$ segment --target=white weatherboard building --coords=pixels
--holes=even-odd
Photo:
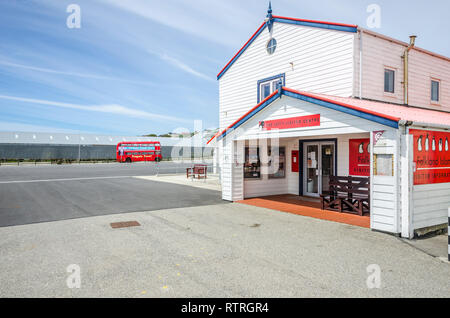
[[[450,206],[450,59],[416,47],[413,36],[408,44],[353,25],[274,16],[270,8],[265,21],[218,75],[220,95],[220,131],[210,142],[217,143],[221,167],[222,195],[224,200],[236,201],[248,198],[282,194],[317,197],[327,188],[330,175],[370,177],[370,228],[411,238],[416,230],[447,224],[447,211]],[[279,163],[274,171],[274,161]]]

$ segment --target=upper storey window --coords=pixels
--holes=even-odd
[[[271,38],[267,43],[266,48],[269,55],[273,54],[275,52],[277,45],[277,41],[273,38]]]
[[[258,103],[266,98],[270,95],[277,90],[281,80],[281,86],[285,86],[285,74],[280,74],[278,75],[264,79],[258,81]]]
[[[439,102],[439,96],[440,82],[436,80],[432,80],[431,83],[431,101],[434,102]]]
[[[384,92],[389,93],[394,93],[395,89],[395,71],[390,69],[385,69],[384,78]]]

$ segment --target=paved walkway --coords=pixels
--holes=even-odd
[[[168,175],[146,176],[140,176],[134,177],[142,180],[155,181],[169,183],[188,186],[210,190],[221,191],[221,187],[218,175],[211,175],[213,174],[208,175],[207,179],[197,179],[187,178],[185,174],[179,174],[175,175]]]

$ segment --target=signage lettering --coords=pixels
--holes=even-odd
[[[264,130],[287,129],[297,128],[308,127],[320,126],[320,114],[316,114],[314,115],[302,116],[282,119],[274,120],[263,121],[259,122],[259,127]]]
[[[414,165],[414,185],[441,183],[450,183],[450,133],[435,131],[430,131],[411,129],[409,133],[413,135],[414,143],[414,151],[413,155]]]

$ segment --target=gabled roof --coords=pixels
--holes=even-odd
[[[208,141],[208,145],[215,137],[218,141],[235,129],[239,127],[283,95],[287,96],[346,113],[355,116],[359,117],[391,127],[398,128],[400,121],[409,121],[417,125],[446,127],[450,127],[450,113],[419,108],[365,100],[304,92],[294,90],[286,87],[282,87],[262,101],[224,130],[216,135]]]
[[[298,25],[327,29],[348,32],[356,33],[359,26],[355,25],[338,23],[313,20],[299,19],[287,17],[277,16],[273,15],[271,21],[271,22],[284,23]],[[267,22],[263,22],[257,30],[251,37],[244,45],[233,57],[217,75],[217,79],[220,79],[226,72],[242,54],[263,31],[267,26]]]

